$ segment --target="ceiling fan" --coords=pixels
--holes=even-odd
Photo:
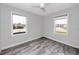
[[[46,6],[47,8],[48,3],[40,3],[40,5],[38,6],[33,6],[31,7],[38,8],[40,8],[44,13],[46,10]]]

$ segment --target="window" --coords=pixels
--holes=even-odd
[[[63,34],[67,34],[68,30],[67,32],[68,26],[67,28],[68,20],[68,16],[66,15],[62,15],[64,16],[60,16],[53,19],[56,20],[54,22],[54,29],[55,33]]]
[[[18,34],[22,34],[27,32],[26,27],[27,23],[25,22],[27,22],[27,18],[26,17],[15,14],[12,14],[12,33],[13,35]]]

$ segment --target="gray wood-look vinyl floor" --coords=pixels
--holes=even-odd
[[[30,42],[25,43],[21,45],[7,49],[5,53],[5,51],[2,52],[2,55],[76,55],[77,53],[76,49],[72,47],[62,44],[52,40],[45,38],[41,38]]]

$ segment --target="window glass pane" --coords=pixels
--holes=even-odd
[[[26,17],[17,15],[15,14],[12,15],[13,28],[13,34],[17,34],[26,33]]]
[[[59,17],[53,19],[56,20],[54,22],[55,28],[55,32],[58,33],[63,34],[67,34],[67,26],[68,20],[68,16],[63,16]]]

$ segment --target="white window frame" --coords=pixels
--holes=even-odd
[[[68,14],[64,14],[64,15],[57,16],[53,18],[54,20],[54,33],[57,34],[62,35],[66,35],[67,36],[69,32],[68,31],[69,27],[68,27],[69,15]],[[55,18],[62,17],[66,16],[67,16],[67,20],[68,18],[67,23],[67,33],[66,34],[58,33],[57,33],[55,29],[56,29],[55,23],[56,19]]]
[[[23,15],[19,14],[21,13],[15,12],[11,12],[11,35],[14,36],[20,35],[24,35],[28,34],[27,27],[28,29],[27,24],[27,17]],[[26,32],[25,33],[17,34],[13,34],[13,14],[20,16],[26,17],[26,26],[25,29],[26,27]]]

